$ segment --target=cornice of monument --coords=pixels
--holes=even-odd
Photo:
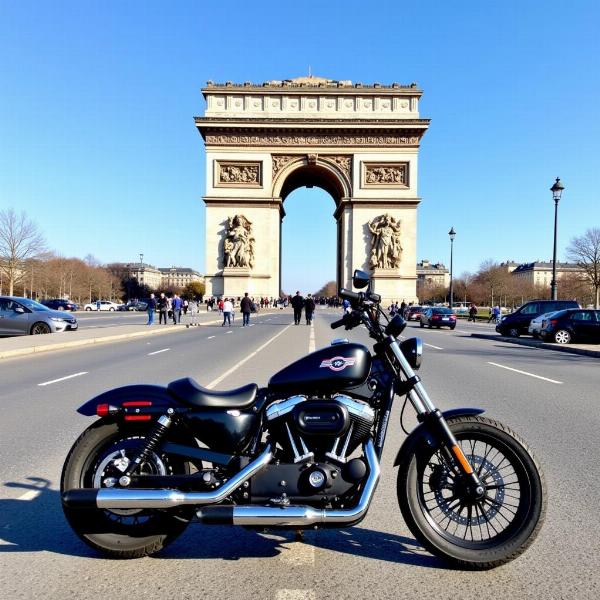
[[[292,93],[296,91],[304,93],[332,93],[337,94],[341,92],[351,94],[362,94],[366,93],[383,94],[404,94],[421,96],[422,92],[415,83],[405,84],[394,82],[390,84],[383,84],[376,82],[369,84],[364,84],[360,82],[354,83],[348,80],[336,80],[313,76],[308,76],[290,79],[266,81],[262,83],[253,83],[248,81],[241,83],[236,83],[229,81],[222,83],[216,83],[209,80],[202,90],[203,94],[228,92],[233,94],[240,93],[267,91],[269,93]]]

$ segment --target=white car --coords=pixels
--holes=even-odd
[[[534,337],[534,338],[538,338],[543,327],[543,322],[551,317],[556,311],[552,311],[540,315],[531,320],[528,329],[528,333]]]
[[[98,311],[96,310],[105,311],[115,311],[118,309],[119,305],[113,302],[109,301],[100,301],[100,307],[97,302],[93,302],[85,305],[84,308],[85,311]]]

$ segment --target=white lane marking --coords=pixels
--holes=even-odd
[[[313,565],[315,562],[315,549],[313,545],[305,543],[301,541],[290,541],[280,545],[281,551],[278,557],[282,562],[288,565],[300,566],[305,565]]]
[[[309,353],[311,353],[315,351],[315,338],[314,325],[311,324],[309,342]]]
[[[288,330],[291,325],[289,325],[282,330],[258,348],[235,365],[220,376],[211,382],[205,387],[212,389],[241,366],[258,354],[261,351],[277,338]]]
[[[316,600],[317,597],[315,591],[311,589],[281,589],[276,591],[275,600]]]
[[[423,345],[437,350],[443,350],[443,348],[430,344],[426,343],[423,343]]]
[[[89,372],[80,372],[60,378],[41,383],[38,384],[38,386],[44,386],[70,379],[87,374]]]
[[[148,356],[150,356],[161,353],[165,352],[170,350],[170,348],[166,348],[164,349],[160,349],[162,350],[155,351],[148,353]]]
[[[207,339],[212,339],[216,337],[214,335],[212,336],[207,337]]]
[[[29,490],[17,498],[17,500],[28,501],[30,501],[34,499],[38,496],[40,495],[41,491],[39,490]]]
[[[234,333],[230,330],[224,333],[229,334]]]
[[[550,382],[556,384],[563,384],[563,382],[555,380],[524,371],[513,368],[492,362],[488,362],[488,364],[501,368],[515,372],[538,379]]]
[[[255,325],[254,323],[250,324],[249,323],[249,327],[251,327]]]

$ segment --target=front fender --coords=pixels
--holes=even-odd
[[[147,409],[143,412],[156,412],[152,409],[163,409],[169,407],[181,407],[181,404],[168,392],[167,388],[156,385],[143,385],[131,385],[112,389],[97,396],[91,399],[78,408],[77,412],[85,416],[95,416],[97,413],[97,406],[103,404],[113,406],[118,408],[122,408],[124,402],[150,402]]]
[[[403,443],[399,450],[393,465],[398,466],[403,463],[405,457],[411,454],[415,445],[425,439],[429,443],[435,443],[429,430],[426,423],[422,423],[412,431]],[[475,408],[456,408],[441,412],[445,420],[457,417],[479,415],[485,412],[483,409]]]

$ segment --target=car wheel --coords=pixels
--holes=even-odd
[[[451,330],[453,331],[455,328],[455,326],[451,326],[450,329]]]
[[[90,313],[92,309],[90,307],[86,307],[85,310],[86,311],[90,311]]]
[[[554,333],[554,341],[559,344],[566,344],[570,343],[571,339],[571,334],[566,330],[559,330]]]
[[[422,322],[420,322],[420,327],[423,328],[424,328],[424,323]]]
[[[110,312],[114,312],[115,310],[115,308],[114,307],[110,307],[109,310]]]
[[[65,310],[63,306],[59,306],[58,309],[59,311],[63,311]]]
[[[519,337],[520,333],[518,329],[514,327],[508,330],[508,333],[509,337]]]
[[[31,334],[34,335],[43,334],[47,334],[51,333],[51,329],[50,329],[49,325],[43,322],[37,322],[32,326],[31,330]]]
[[[531,333],[531,334],[534,339],[538,339],[539,337],[539,333],[535,331]]]

